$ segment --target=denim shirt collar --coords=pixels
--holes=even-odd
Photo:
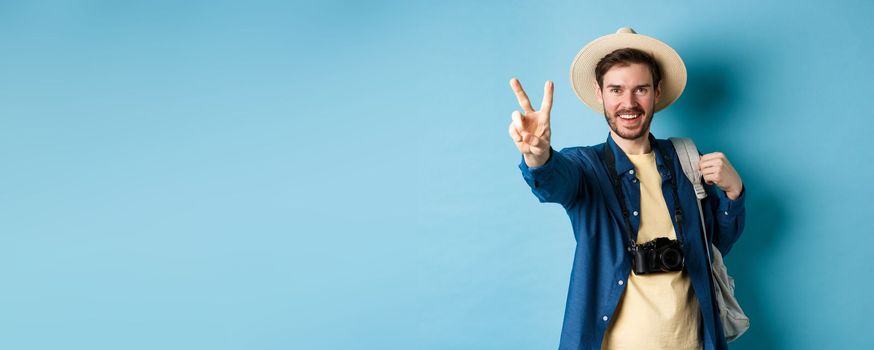
[[[608,132],[606,145],[613,151],[616,164],[616,172],[619,177],[631,178],[636,177],[632,171],[634,166],[625,153],[615,142],[612,138],[610,133]],[[656,165],[663,181],[670,180],[671,176],[665,164],[665,161],[662,154],[658,152],[658,148],[653,147],[652,152],[655,152],[656,156]],[[659,142],[650,132],[649,137],[651,143]],[[659,143],[660,148],[668,152],[670,152],[664,144]]]

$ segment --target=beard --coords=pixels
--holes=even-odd
[[[643,110],[639,108],[634,108],[617,111],[611,117],[604,106],[602,105],[604,112],[605,120],[607,121],[608,125],[613,132],[624,139],[631,140],[635,140],[648,135],[651,123],[655,113],[645,115]],[[620,114],[642,114],[643,120],[639,130],[628,130],[619,128],[616,122]]]

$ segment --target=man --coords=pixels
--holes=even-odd
[[[680,167],[677,155],[670,141],[656,139],[650,133],[650,125],[656,112],[666,107],[679,97],[685,87],[686,69],[678,54],[666,44],[623,27],[617,33],[596,39],[581,50],[571,66],[572,86],[578,97],[592,109],[604,114],[610,130],[606,143],[588,147],[572,147],[555,152],[550,145],[550,114],[554,84],[547,80],[540,110],[534,111],[518,79],[509,81],[523,112],[513,112],[509,133],[522,155],[520,167],[523,177],[539,200],[561,204],[569,215],[577,242],[559,349],[726,349],[727,345],[714,298],[694,190]],[[702,203],[709,240],[725,255],[743,231],[745,213],[743,183],[725,155],[717,152],[703,155],[699,165],[708,195]]]

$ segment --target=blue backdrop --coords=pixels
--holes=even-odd
[[[366,2],[352,1],[187,1],[128,2],[124,1],[3,1],[0,8],[0,349],[544,349],[557,348],[574,245],[569,222],[560,206],[538,204],[516,169],[520,157],[506,132],[516,102],[507,81],[517,76],[539,104],[545,79],[556,81],[552,139],[555,148],[602,143],[608,134],[605,122],[576,99],[568,85],[569,62],[588,41],[627,25],[670,43],[687,62],[689,81],[684,96],[654,119],[654,135],[694,137],[703,152],[725,151],[747,185],[747,229],[726,262],[738,281],[738,297],[752,320],[752,329],[732,347],[747,349],[857,349],[874,347],[870,321],[872,223],[872,101],[874,5],[865,1],[621,1]]]

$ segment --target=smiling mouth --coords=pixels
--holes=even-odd
[[[632,121],[637,119],[643,116],[643,111],[637,110],[623,110],[625,111],[621,111],[616,114],[618,118],[627,121]]]

